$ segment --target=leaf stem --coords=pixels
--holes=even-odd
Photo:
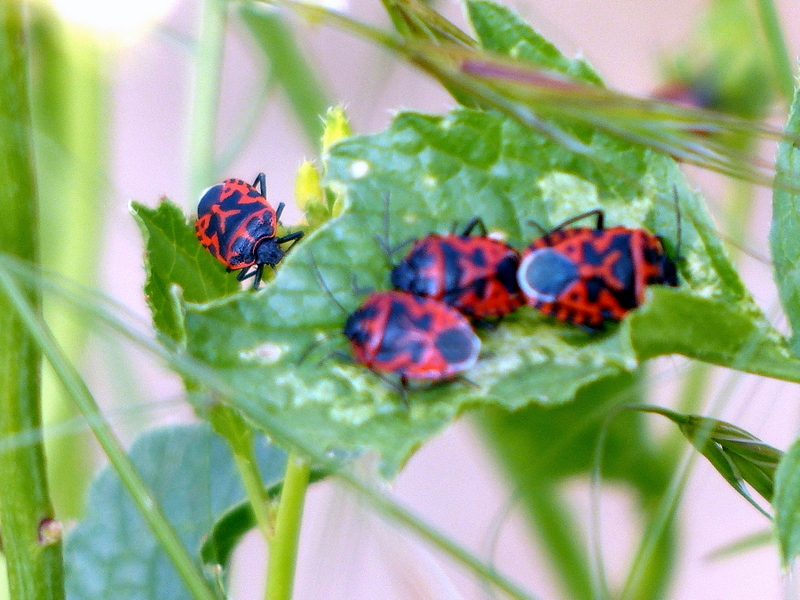
[[[216,126],[227,17],[227,3],[220,0],[203,0],[201,12],[200,34],[196,48],[196,56],[194,82],[190,120],[189,158],[190,198],[198,198],[202,190],[208,186],[215,172]]]
[[[275,534],[269,542],[269,565],[266,595],[267,600],[291,600],[300,530],[305,494],[309,483],[310,473],[309,464],[293,452],[289,453],[275,526]]]
[[[217,404],[210,412],[209,419],[217,432],[225,438],[231,449],[238,472],[246,491],[247,497],[259,528],[267,544],[274,535],[274,524],[270,513],[271,501],[268,491],[265,489],[262,475],[259,469],[255,451],[253,431],[237,411],[229,406],[222,404]]]
[[[36,156],[39,179],[42,232],[60,231],[60,236],[42,235],[42,263],[72,279],[89,286],[95,281],[97,270],[97,242],[105,211],[108,156],[107,132],[108,128],[107,82],[103,75],[106,56],[98,40],[84,29],[59,18],[53,7],[43,2],[31,7],[33,49],[37,67],[32,77]],[[73,519],[79,517],[96,462],[89,449],[90,437],[86,431],[58,438],[48,436],[45,441],[47,464],[56,511],[60,518]],[[71,319],[64,306],[44,298],[44,315],[54,334],[73,360],[77,360],[84,355],[89,328],[88,319]],[[43,381],[43,421],[46,429],[75,417],[75,410],[50,371],[45,371]]]
[[[788,107],[792,100],[794,93],[794,76],[792,68],[792,64],[782,31],[776,8],[772,0],[756,0],[762,27],[766,38],[775,73],[778,88]]]
[[[88,423],[120,479],[167,554],[189,590],[197,600],[218,600],[195,562],[166,518],[119,441],[100,413],[99,408],[83,380],[60,347],[47,326],[37,315],[29,301],[17,286],[4,268],[0,268],[0,285],[12,306],[8,313],[16,313],[24,324],[28,332],[48,358],[54,370]],[[12,481],[4,480],[3,488],[7,489]],[[20,598],[29,598],[26,596],[13,596]],[[35,596],[44,598],[50,596]]]
[[[27,48],[22,2],[2,1],[0,5],[0,182],[0,206],[4,207],[0,223],[0,251],[37,263],[39,259],[39,214],[32,146],[32,131],[28,82]],[[46,471],[44,447],[40,439],[4,452],[0,461],[0,518],[3,546],[7,564],[10,597],[20,600],[62,600],[65,596],[61,538],[44,540],[42,535],[49,524],[56,525],[52,532],[58,532],[51,500]],[[30,434],[41,428],[41,354],[23,321],[13,310],[13,300],[6,294],[0,293],[0,439]],[[41,295],[36,285],[25,294],[24,301],[36,312],[41,311]]]

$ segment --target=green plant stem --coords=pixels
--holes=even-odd
[[[309,483],[310,471],[309,465],[294,452],[290,452],[280,498],[275,527],[275,534],[269,542],[269,564],[266,595],[267,600],[291,600],[294,579],[296,560],[305,494]]]
[[[248,424],[235,409],[223,404],[218,404],[211,409],[209,419],[216,431],[225,438],[231,449],[238,472],[246,491],[247,497],[259,528],[266,542],[270,541],[274,534],[274,525],[270,514],[271,500],[268,491],[264,486],[262,475],[259,469],[255,451],[253,431]]]
[[[41,133],[36,138],[37,171],[42,175],[39,181],[42,228],[42,264],[86,285],[94,284],[97,270],[97,240],[103,222],[107,165],[107,84],[103,76],[104,54],[97,39],[82,29],[60,19],[50,5],[39,3],[31,7],[31,37],[37,66],[32,84],[35,128]],[[56,511],[60,518],[74,519],[80,516],[85,494],[93,472],[94,456],[88,450],[89,434],[84,431],[67,436],[46,439],[47,464]],[[64,306],[44,298],[44,315],[54,334],[74,362],[84,356],[89,326],[88,320],[70,318]],[[46,429],[74,418],[75,410],[50,371],[45,371],[43,382],[43,421]]]
[[[588,557],[579,539],[579,529],[566,505],[565,498],[551,485],[539,485],[524,491],[525,507],[535,522],[537,532],[542,539],[542,543],[550,558],[550,564],[557,572],[566,595],[573,600],[591,600],[593,588],[591,575],[588,569]]]
[[[0,269],[0,284],[11,305],[9,313],[18,315],[30,335],[45,354],[71,397],[86,420],[106,454],[110,462],[144,518],[161,544],[192,595],[198,600],[219,600],[209,586],[198,566],[191,557],[172,526],[166,518],[119,441],[100,413],[99,408],[83,380],[68,359],[48,328],[36,314],[29,301],[4,269]],[[7,490],[9,482],[4,480],[3,488]],[[21,598],[28,596],[13,596]]]
[[[775,5],[772,0],[756,0],[762,26],[772,61],[778,87],[788,107],[791,102],[794,94],[794,76],[792,68],[792,62],[785,41]]]
[[[32,149],[27,52],[22,3],[12,0],[0,0],[0,182],[0,205],[4,209],[0,224],[0,251],[36,263],[39,259],[38,236],[38,205]],[[10,596],[18,600],[59,600],[65,598],[61,539],[44,544],[40,538],[40,528],[45,521],[54,519],[45,466],[45,453],[41,440],[6,451],[0,461],[0,527],[7,564]],[[41,426],[41,354],[23,322],[13,309],[13,299],[0,292],[0,439],[38,431]],[[32,311],[40,311],[41,301],[39,290],[34,287],[24,297]]]
[[[197,199],[204,188],[210,185],[215,174],[216,126],[227,17],[227,3],[222,0],[202,0],[200,31],[196,51],[194,82],[190,120],[189,159],[189,190],[191,199]]]

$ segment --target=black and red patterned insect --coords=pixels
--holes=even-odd
[[[405,388],[409,380],[416,380],[436,382],[451,379],[471,368],[477,361],[481,343],[466,317],[447,305],[434,300],[397,291],[371,293],[356,311],[349,315],[342,333],[351,341],[355,360],[375,372],[400,376],[400,386]]]
[[[471,318],[501,317],[519,308],[524,302],[516,278],[520,257],[517,251],[501,241],[487,237],[486,227],[481,219],[476,217],[472,219],[461,234],[431,234],[416,241],[410,252],[391,272],[391,284],[399,290],[445,302]],[[471,235],[477,227],[481,233],[475,237]]]
[[[265,186],[265,175],[261,172],[252,185],[238,179],[227,179],[203,192],[198,207],[198,217],[195,224],[196,234],[202,245],[231,271],[240,270],[237,278],[240,282],[254,276],[254,289],[258,289],[264,265],[274,267],[303,235],[302,230],[276,238],[278,224],[285,204],[279,203],[276,211],[266,199]],[[294,242],[285,250],[279,246],[288,242]]]
[[[528,303],[543,312],[560,320],[592,330],[600,330],[606,320],[620,321],[629,311],[644,303],[646,286],[651,284],[678,285],[675,263],[666,256],[661,238],[644,230],[617,226],[604,229],[602,210],[594,210],[569,220],[535,240],[523,253],[517,276],[520,287]],[[597,218],[596,228],[582,227],[564,228],[569,224],[594,214]]]

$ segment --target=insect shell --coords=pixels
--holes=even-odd
[[[276,237],[278,222],[285,206],[281,202],[276,211],[267,200],[265,192],[265,176],[261,172],[253,185],[238,179],[228,179],[204,191],[199,202],[195,230],[200,243],[230,270],[240,270],[237,279],[241,281],[254,277],[254,288],[258,288],[265,265],[273,267],[281,261],[285,254],[303,235],[302,230],[280,237]],[[286,250],[282,249],[281,244],[293,242]]]
[[[444,302],[471,318],[501,317],[515,310],[524,303],[516,277],[520,257],[517,251],[501,241],[487,237],[485,225],[476,217],[468,225],[462,233],[445,235],[431,234],[416,241],[407,256],[391,271],[391,284],[398,290]],[[483,233],[477,236],[470,235],[477,225]]]
[[[481,343],[467,319],[455,309],[434,300],[397,291],[371,293],[356,311],[349,315],[342,333],[350,340],[355,360],[375,372],[400,376],[401,384],[404,388],[409,380],[438,381],[451,379],[470,369],[477,361]]]
[[[594,330],[601,330],[605,321],[620,321],[626,314],[644,302],[646,287],[651,284],[678,285],[675,263],[667,257],[661,239],[648,231],[619,226],[603,228],[603,212],[593,211],[570,220],[535,240],[523,252],[517,276],[518,282],[528,304],[559,320]],[[567,224],[595,213],[599,219],[595,228],[583,227],[564,228]]]

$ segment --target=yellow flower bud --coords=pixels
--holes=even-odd
[[[327,153],[330,147],[336,142],[353,134],[343,106],[336,106],[328,109],[327,113],[324,120],[324,131],[322,137],[322,150],[323,154]]]
[[[296,200],[298,207],[302,210],[307,210],[307,206],[311,204],[322,204],[324,196],[323,190],[320,185],[320,173],[311,161],[304,161],[300,166],[297,173],[295,187]]]

